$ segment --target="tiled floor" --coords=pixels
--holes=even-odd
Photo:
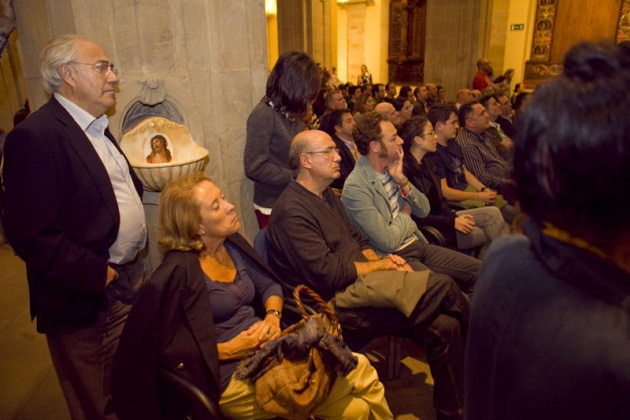
[[[65,420],[70,418],[48,354],[45,337],[35,331],[35,323],[31,323],[28,305],[28,291],[24,265],[20,259],[16,257],[8,244],[3,244],[0,239],[0,419],[38,420],[42,419]],[[424,361],[424,350],[415,346],[409,342],[403,341],[401,360],[403,364],[400,378],[387,382],[387,364],[388,340],[384,338],[371,343],[364,350],[379,372],[380,376],[386,387],[386,395],[391,408],[398,420],[410,420],[414,419],[431,420],[435,418],[431,400],[432,390],[432,380],[430,376],[428,366]]]

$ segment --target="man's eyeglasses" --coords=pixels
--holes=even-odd
[[[339,149],[335,148],[327,148],[327,149],[320,151],[305,152],[305,153],[310,154],[323,154],[325,158],[331,158],[335,153],[339,154]]]
[[[114,68],[114,64],[106,61],[102,61],[95,63],[85,63],[73,61],[71,63],[84,65],[88,65],[94,67],[97,71],[100,74],[104,77],[108,76],[112,71],[115,75],[119,72]]]

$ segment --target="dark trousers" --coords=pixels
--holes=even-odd
[[[373,338],[384,335],[393,335],[409,338],[414,342],[427,347],[427,359],[435,382],[434,393],[434,404],[437,414],[437,419],[463,419],[463,362],[465,334],[468,326],[470,307],[469,300],[464,296],[455,282],[448,276],[432,272],[429,277],[426,291],[409,318],[395,309],[367,308],[350,309],[336,308],[338,316],[343,328],[343,334],[349,341]]]
[[[476,280],[478,276],[481,264],[480,260],[453,250],[443,247],[430,244],[424,244],[419,241],[416,241],[405,248],[395,253],[404,258],[414,271],[420,271],[429,270],[438,273],[446,274],[454,279],[465,293],[472,294]]]
[[[145,266],[141,258],[137,258],[133,263],[122,265],[111,265],[119,273],[119,278],[106,289],[110,304],[107,310],[100,313],[95,324],[87,327],[61,332],[47,334],[47,341],[53,364],[71,415],[72,419],[117,419],[113,413],[105,414],[107,404],[110,397],[110,378],[113,359],[124,325],[136,295],[146,278]]]

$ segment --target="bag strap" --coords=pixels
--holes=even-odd
[[[341,328],[337,317],[332,306],[323,300],[320,295],[304,284],[300,284],[293,289],[293,296],[297,309],[304,320],[309,317],[309,315],[303,305],[301,298],[301,293],[308,295],[317,305],[321,312],[328,321],[329,323],[329,332],[334,335],[341,337]]]

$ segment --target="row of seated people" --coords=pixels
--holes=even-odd
[[[208,397],[226,418],[247,419],[275,418],[256,403],[254,385],[247,379],[237,379],[235,371],[240,359],[280,336],[283,301],[281,281],[239,233],[240,224],[233,207],[207,176],[199,172],[181,178],[169,184],[162,194],[159,205],[159,243],[167,253],[162,263],[143,287],[126,323],[117,351],[112,372],[112,394],[115,411],[119,418],[185,418],[189,415],[199,418],[209,418],[207,413],[198,410],[173,386],[161,380],[158,374],[159,367],[169,367]],[[384,395],[384,388],[368,359],[360,354],[353,354],[357,366],[348,374],[336,380],[328,397],[313,413],[318,418],[341,419],[393,419]]]
[[[288,165],[288,155],[291,142],[295,135],[305,129],[318,128],[321,121],[317,118],[327,111],[348,109],[348,104],[341,91],[330,90],[320,110],[314,114],[313,110],[318,108],[318,96],[321,92],[321,77],[317,66],[306,53],[295,51],[291,51],[281,55],[268,77],[265,95],[252,111],[247,120],[247,135],[243,160],[246,177],[254,181],[254,207],[260,228],[266,225],[274,203],[294,175]],[[402,114],[406,119],[415,114],[422,115],[428,111],[424,102],[418,106],[424,96],[438,100],[437,86],[430,83],[414,89],[401,89],[403,93],[407,92],[407,101],[402,97],[391,101],[397,101],[396,107],[382,99],[388,96],[383,85],[376,84],[366,91],[371,97],[370,103],[375,104],[375,110],[392,114],[389,119],[400,127],[402,121],[395,121]],[[499,124],[505,119],[509,125],[509,118],[503,118],[512,114],[507,96],[500,98],[502,118],[496,117]],[[455,105],[466,103],[470,100],[470,90],[463,90],[463,99]],[[420,98],[411,103],[410,92]],[[389,86],[395,96],[396,86],[390,83]],[[357,86],[354,93],[362,89]]]
[[[490,113],[478,102],[471,102],[460,108],[460,119],[455,106],[440,103],[430,109],[428,119],[424,117],[412,117],[399,125],[398,132],[404,152],[403,172],[414,186],[429,198],[431,210],[427,217],[413,217],[419,226],[434,226],[445,236],[448,245],[460,249],[470,249],[485,244],[505,232],[503,220],[511,223],[514,217],[514,206],[495,190],[499,188],[510,193],[511,184],[509,180],[511,168],[509,156],[505,158],[499,154],[495,143],[489,140],[497,130],[489,125]],[[360,158],[356,142],[364,137],[365,124],[357,124],[357,120],[372,119],[374,113],[365,115],[355,120],[348,111],[332,111],[322,117],[320,128],[331,136],[341,154],[340,177],[333,182],[333,187],[340,192]],[[401,121],[383,105],[381,116],[388,121]],[[491,97],[493,110],[497,108],[495,99]],[[454,212],[451,207],[459,209],[459,213]],[[463,128],[459,130],[460,120]],[[501,210],[499,214],[492,209]],[[470,209],[478,216],[471,214]],[[486,140],[481,142],[477,138]]]
[[[394,333],[406,336],[429,347],[428,357],[436,382],[435,405],[440,416],[458,418],[462,415],[461,377],[463,342],[467,301],[450,297],[446,300],[460,307],[457,311],[441,303],[440,293],[460,287],[467,293],[472,293],[481,262],[463,253],[429,244],[414,219],[423,219],[430,214],[431,206],[426,195],[410,184],[404,173],[402,141],[398,136],[396,126],[378,113],[367,113],[356,120],[366,122],[362,141],[356,141],[353,115],[345,111],[343,128],[352,135],[343,146],[337,146],[329,135],[317,130],[309,130],[305,121],[320,85],[317,68],[305,53],[290,52],[283,54],[269,76],[266,95],[249,116],[244,160],[245,172],[254,182],[254,206],[261,229],[269,224],[268,236],[273,268],[287,281],[305,282],[328,300],[334,297],[343,325],[360,336]],[[488,210],[488,222],[477,230],[474,216],[462,214],[457,223],[474,239],[470,244],[486,243],[508,230],[499,211]],[[402,307],[379,307],[379,311],[374,310],[375,301],[364,293],[370,291],[390,305],[401,304],[380,288],[384,285],[403,285],[410,283],[413,292],[402,294],[412,299]],[[328,187],[341,175],[342,153],[351,152],[353,169],[346,180],[340,200]],[[331,111],[348,109],[341,92],[331,91],[328,97]],[[489,204],[495,200],[496,193],[483,186],[477,197]],[[390,281],[393,272],[402,272],[407,281]],[[367,274],[372,275],[368,286],[363,284]],[[330,126],[325,113],[320,123]],[[373,275],[373,271],[387,273],[386,277]],[[384,102],[375,107],[390,106],[394,105]],[[354,177],[355,187],[347,180]]]
[[[358,151],[363,156],[346,182],[340,200],[329,187],[340,175],[340,153],[331,137],[320,130],[301,131],[292,142],[289,155],[290,164],[296,175],[275,204],[267,230],[271,267],[289,284],[306,283],[327,299],[333,299],[347,336],[360,342],[385,334],[400,335],[428,348],[427,357],[436,382],[435,405],[440,418],[461,418],[463,411],[463,346],[469,302],[459,290],[472,294],[480,264],[479,260],[442,247],[427,244],[412,217],[425,218],[430,212],[429,199],[408,182],[403,172],[404,154],[395,126],[374,111],[360,119],[353,133],[357,138]],[[237,359],[279,333],[280,325],[275,312],[281,310],[281,301],[260,290],[267,312],[264,322],[255,318],[251,305],[255,293],[249,293],[245,320],[241,324],[240,304],[230,289],[240,278],[226,238],[237,233],[238,223],[233,208],[209,180],[199,176],[177,181],[164,191],[161,207],[161,232],[189,232],[191,237],[176,241],[160,240],[169,249],[204,250],[200,254],[200,273],[195,252],[192,259],[176,257],[171,253],[149,283],[155,287],[147,304],[142,296],[132,312],[119,348],[120,362],[116,364],[114,379],[140,363],[147,351],[140,343],[154,349],[165,349],[158,337],[177,335],[184,320],[169,305],[155,305],[167,292],[180,290],[183,279],[207,275],[205,281],[212,300],[214,292],[219,300],[211,306],[217,333],[220,387],[212,390],[225,414],[231,417],[265,415],[253,401],[253,386],[232,376]],[[178,212],[167,207],[175,192],[198,202],[202,223],[184,229],[163,218]],[[330,397],[364,401],[359,406],[366,410],[386,410],[382,395],[372,403],[352,384],[355,394],[349,395],[346,388]],[[494,208],[485,227],[496,236],[508,230],[498,210]],[[169,317],[169,322],[159,321],[168,332],[152,336],[142,334],[150,321],[163,319]],[[170,352],[181,358],[182,351],[177,340],[159,358],[169,357]],[[123,375],[124,380],[114,382],[134,389],[138,388]],[[342,404],[323,405],[320,416]],[[383,386],[372,381],[368,394]],[[183,364],[197,366],[199,361],[194,359]],[[249,248],[242,241],[235,239],[244,250]],[[124,398],[114,396],[118,404],[124,404]],[[186,266],[184,273],[172,266]],[[250,265],[249,272],[261,272]],[[479,235],[486,238],[487,233],[480,230]],[[171,302],[178,306],[179,297]],[[125,396],[132,391],[125,387]],[[231,302],[229,307],[220,304]]]
[[[432,206],[448,214],[440,216],[463,232],[455,237],[459,247],[484,245],[508,230],[497,207],[490,206],[454,213],[441,205],[441,190],[431,172],[423,173],[420,164],[426,152],[435,152],[436,141],[431,122],[419,116],[404,123],[400,138],[394,124],[375,111],[355,120],[349,112],[338,112],[350,127],[355,150],[362,156],[344,183],[341,201],[329,186],[341,176],[341,153],[331,136],[319,130],[300,131],[292,141],[289,156],[290,166],[297,174],[276,202],[267,229],[271,267],[289,284],[307,283],[326,299],[333,299],[347,336],[360,342],[385,334],[401,335],[427,347],[427,356],[436,384],[434,399],[439,418],[461,418],[463,414],[463,351],[469,304],[460,289],[472,295],[480,261],[448,249],[427,244],[416,223],[429,217]],[[161,396],[157,405],[152,391],[159,387],[155,373],[157,360],[165,360],[188,371],[188,378],[216,401],[224,415],[233,418],[270,418],[255,402],[255,388],[248,381],[235,378],[234,371],[240,358],[280,335],[282,302],[281,282],[238,234],[239,224],[232,206],[211,181],[200,173],[173,182],[163,193],[160,209],[160,243],[170,252],[139,296],[121,339],[113,373],[113,393],[118,412],[125,416],[155,410],[178,412],[189,408],[175,397]],[[314,413],[321,418],[391,418],[381,382],[365,357],[355,353],[359,365],[349,375],[336,381],[330,396]],[[208,325],[198,325],[189,319],[210,320],[215,336],[207,336]],[[264,302],[264,318],[256,317],[255,300]],[[184,314],[178,308],[190,299]],[[197,297],[209,293],[210,302]],[[188,209],[194,209],[192,214],[181,216]],[[413,174],[409,168],[421,170]]]
[[[171,390],[159,382],[155,373],[158,364],[177,366],[178,371],[216,401],[224,415],[231,418],[271,418],[255,404],[253,386],[247,381],[236,379],[233,374],[237,361],[250,351],[258,348],[279,335],[282,304],[279,280],[237,232],[240,226],[232,205],[225,198],[218,187],[202,174],[198,173],[174,181],[164,190],[160,203],[160,243],[168,252],[163,262],[141,291],[128,320],[119,345],[112,376],[112,391],[117,413],[123,418],[149,413],[182,414],[190,408]],[[329,135],[310,129],[297,135],[291,146],[291,164],[298,174],[278,200],[268,227],[269,255],[273,269],[289,284],[307,283],[326,299],[333,299],[346,336],[364,340],[387,334],[401,335],[428,347],[427,355],[436,383],[434,399],[439,418],[463,418],[463,353],[469,301],[450,276],[430,271],[420,262],[421,252],[432,255],[429,261],[437,271],[444,262],[459,258],[462,265],[456,274],[468,293],[472,291],[478,270],[478,260],[428,245],[421,245],[416,226],[405,222],[410,234],[408,250],[383,256],[351,223],[340,200],[328,187],[339,174],[339,156]],[[319,418],[393,418],[385,400],[383,386],[366,358],[355,353],[359,365],[346,377],[338,378],[328,399],[313,413]],[[398,197],[401,208],[413,205],[420,214],[429,211],[426,199],[408,184],[401,188]],[[263,318],[256,318],[254,301],[264,301]],[[398,159],[396,178],[401,176],[402,161]],[[394,130],[391,122],[379,121]],[[411,201],[403,199],[405,193]]]
[[[446,90],[443,86],[429,83],[415,87],[408,85],[401,86],[397,93],[397,87],[395,83],[391,82],[385,85],[381,83],[357,85],[349,83],[333,87],[327,86],[321,88],[318,93],[313,104],[313,112],[320,118],[327,110],[350,109],[354,115],[371,111],[380,103],[386,102],[394,105],[398,111],[407,106],[406,101],[412,106],[414,115],[426,115],[430,107],[437,104],[449,102],[445,98]],[[452,102],[458,108],[463,104],[473,99],[478,99],[486,95],[505,95],[511,105],[520,107],[521,101],[527,96],[522,83],[515,85],[514,93],[510,93],[510,86],[505,81],[499,84],[491,84],[480,90],[476,89],[462,88],[457,91],[456,101]],[[505,116],[509,117],[513,112],[511,108]],[[518,105],[515,104],[518,96],[522,96]]]

